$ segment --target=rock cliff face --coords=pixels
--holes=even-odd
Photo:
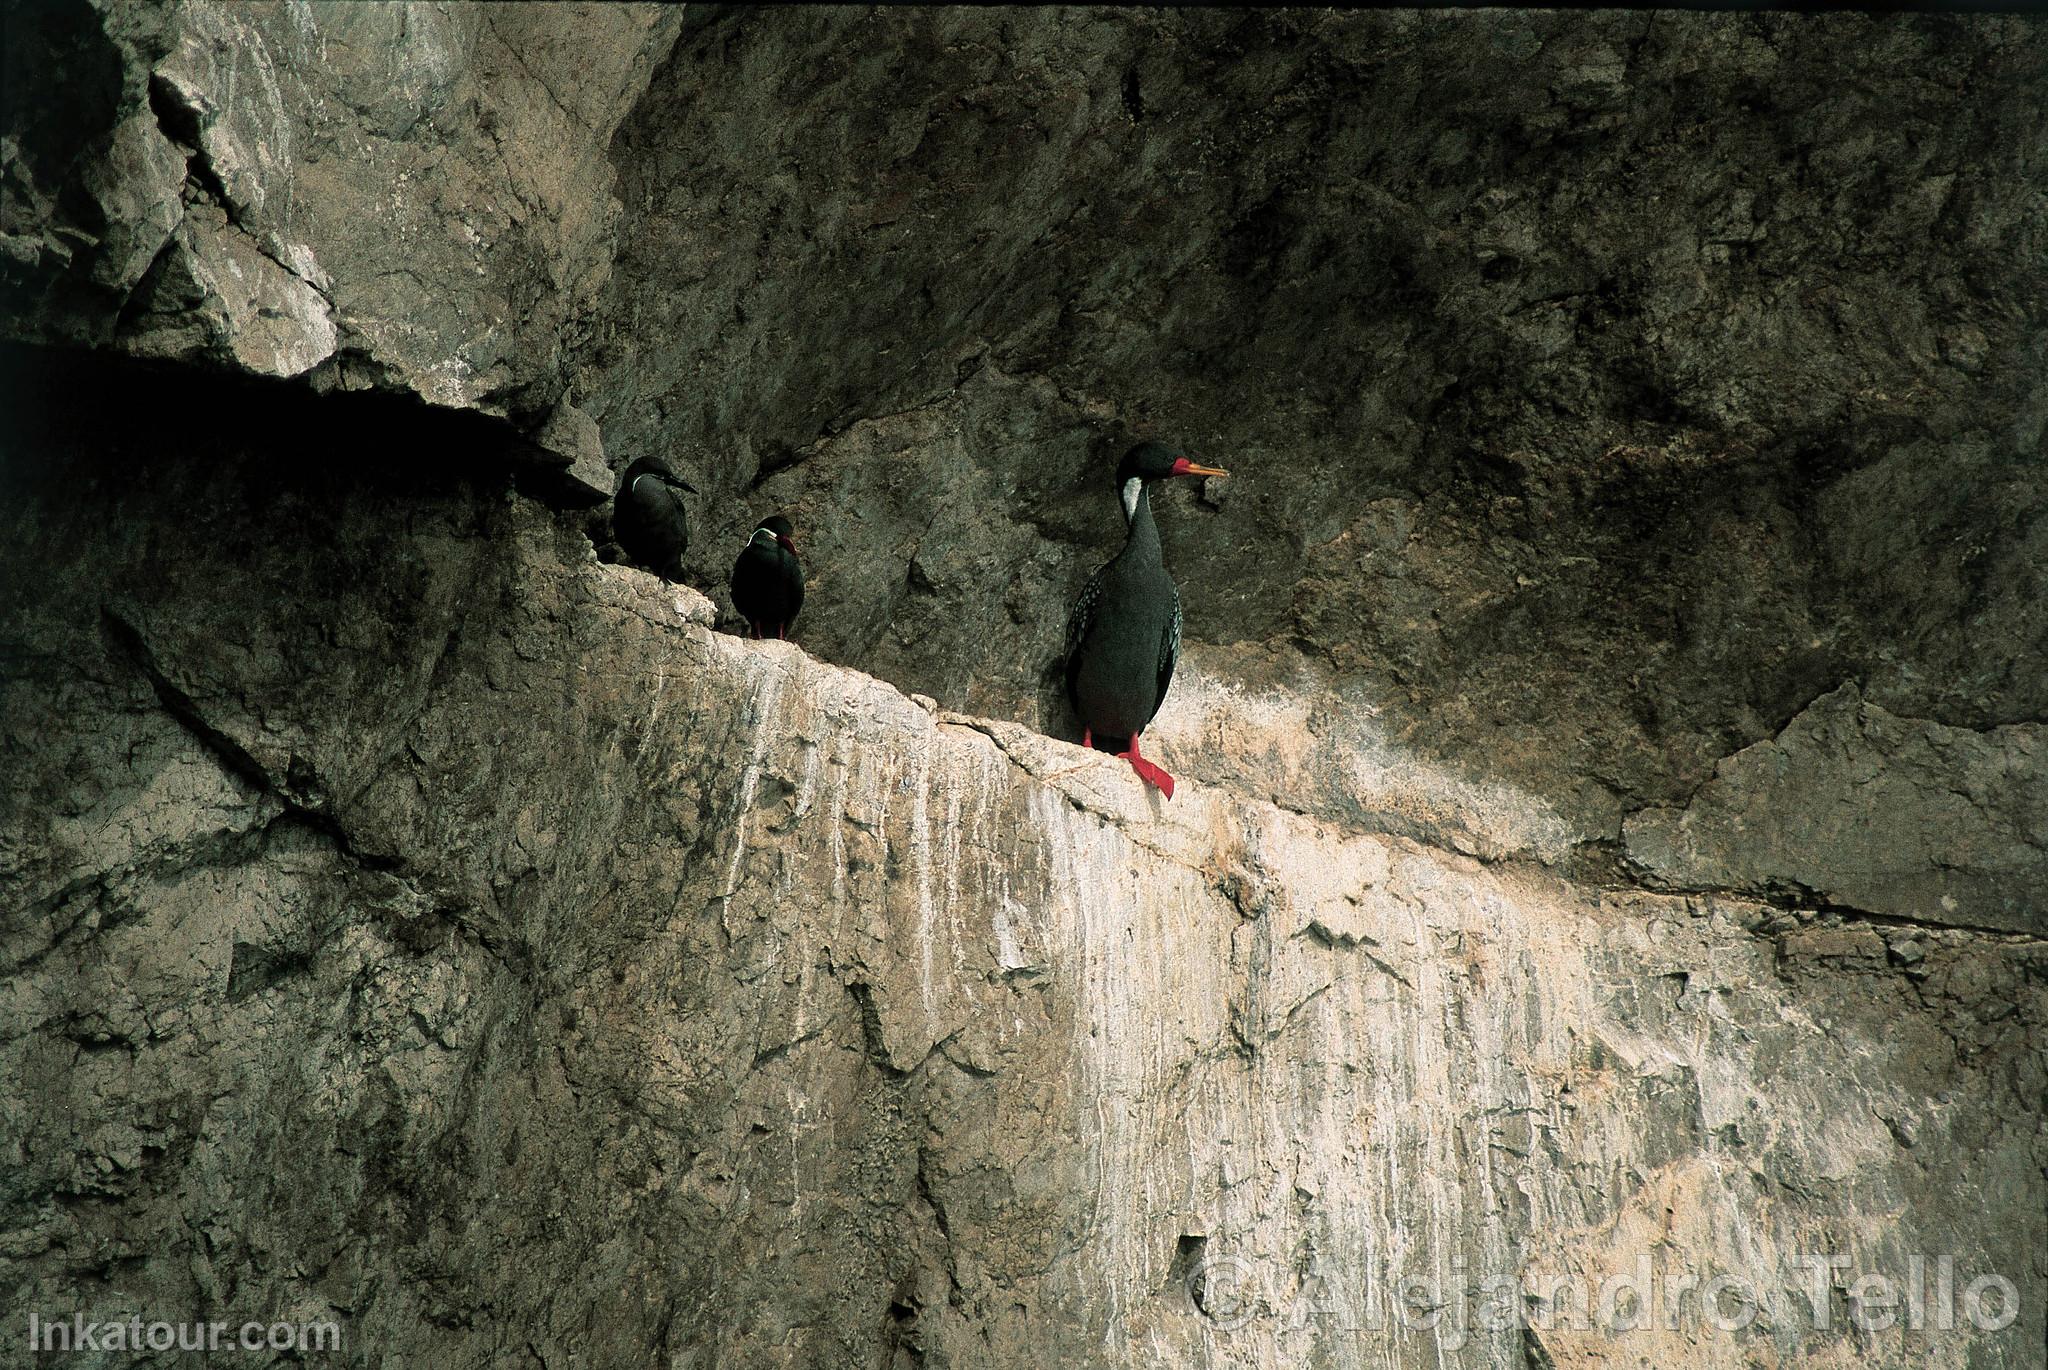
[[[759,506],[790,506],[816,554],[814,649],[973,711],[1056,724],[1044,677],[1074,588],[1118,534],[1101,475],[1133,432],[1173,436],[1238,474],[1161,515],[1207,672],[1284,684],[1316,731],[1344,750],[1380,741],[1475,782],[1505,781],[1540,799],[1585,867],[1637,859],[1623,826],[1640,808],[1682,806],[1726,757],[1771,738],[1852,679],[1869,704],[1910,722],[1978,730],[2048,718],[2048,624],[2038,591],[2048,538],[2037,460],[2048,420],[2042,115],[2048,53],[2038,21],[1786,16],[948,12],[819,10],[777,19],[743,10],[692,21],[614,144],[623,210],[618,263],[573,385],[616,451],[675,451],[710,483],[701,583],[713,585]],[[1271,776],[1263,787],[1349,823],[1371,821],[1358,807]],[[1961,921],[2004,922],[2003,905],[1953,889]],[[1527,833],[1502,829],[1479,840],[1528,855]]]
[[[39,5],[11,22],[9,202],[6,223],[8,304],[38,336],[115,346],[138,355],[224,362],[256,375],[308,376],[316,386],[395,388],[448,406],[540,410],[559,399],[562,333],[586,309],[611,268],[612,172],[603,152],[681,16],[647,6]]]
[[[2037,1365],[2048,1337],[2048,953],[2044,924],[2042,203],[2040,24],[1722,16],[1285,15],[191,5],[40,9],[9,20],[4,224],[10,454],[0,472],[0,1064],[0,1342],[16,1357],[26,1318],[333,1322],[349,1364],[1002,1365]],[[1045,678],[1066,596],[1116,531],[1101,466],[1136,431],[1181,437],[1239,472],[1161,515],[1189,603],[1190,656],[1157,737],[1185,787],[1164,805],[1112,761],[1065,744]],[[814,573],[802,646],[736,640],[703,597],[608,563],[591,492],[642,450],[664,450],[706,490],[692,572],[713,589],[754,515],[794,509]],[[1849,1319],[1863,1277],[1893,1281],[1896,1326]]]

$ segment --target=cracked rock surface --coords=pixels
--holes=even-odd
[[[609,274],[615,202],[606,146],[680,22],[680,10],[641,5],[497,5],[197,4],[36,5],[11,18],[8,189],[1,281],[13,335],[95,344],[143,355],[227,364],[255,375],[306,376],[319,387],[392,389],[444,405],[536,418],[558,402],[561,342]]]
[[[0,272],[0,1080],[0,1323],[40,1314],[334,1321],[350,1364],[1426,1366],[2036,1366],[2048,1334],[2048,841],[2043,122],[2048,26],[2023,18],[51,3],[5,13]],[[1070,595],[1119,534],[1104,472],[1131,437],[1156,433],[1237,472],[1158,500],[1187,611],[1187,656],[1148,746],[1183,782],[1170,805],[1065,736],[1050,665]],[[757,516],[793,512],[811,577],[798,646],[720,634],[720,604],[613,565],[593,499],[649,451],[700,485],[690,579],[716,593]],[[1849,1288],[1941,1258],[2019,1291],[2010,1327],[1851,1328]],[[1533,1296],[1520,1329],[1483,1323],[1492,1278],[1589,1291],[1649,1253],[1662,1318],[1619,1338]],[[1724,1275],[1767,1304],[1737,1333],[1704,1322],[1697,1290]],[[1817,1319],[1800,1259],[1843,1255]],[[1404,1278],[1437,1316],[1399,1316]]]
[[[2042,849],[2048,845],[2048,728],[2026,724],[1979,732],[1897,717],[1862,700],[1852,684],[1814,703],[1775,738],[1735,754],[1682,808],[1646,811],[1631,820],[1625,833],[1631,856],[1669,882],[1722,888],[1787,882],[1809,896],[1901,918],[1951,922],[1971,916],[2006,930],[2038,928]]]
[[[925,708],[875,679],[715,631],[703,598],[594,559],[579,530],[488,472],[333,457],[379,444],[331,405],[304,415],[316,476],[280,473],[263,445],[142,460],[114,423],[13,470],[7,512],[3,982],[1,1272],[8,1308],[334,1320],[354,1362],[1058,1365],[1504,1365],[1536,1338],[1554,1364],[1600,1364],[1607,1335],[1563,1322],[1537,1333],[1480,1324],[1481,1281],[1504,1275],[1592,1287],[1651,1250],[1659,1282],[1728,1274],[1780,1299],[1770,1322],[1720,1335],[1691,1318],[1639,1337],[1670,1363],[2027,1364],[2044,1331],[2035,1299],[2012,1328],[1865,1345],[1794,1298],[1802,1252],[1841,1252],[1857,1270],[1903,1271],[1924,1252],[2040,1290],[2048,951],[2037,939],[1787,909],[1732,895],[1595,891],[1542,868],[1332,824],[1196,778],[1170,805],[1148,797],[1120,763],[1011,724]],[[1433,1281],[1461,1330],[1400,1325],[1394,1276]],[[1234,1281],[1184,1294],[1203,1267]]]
[[[1545,820],[1451,822],[1488,847],[1611,866],[1631,813],[1681,804],[1716,768],[1849,681],[1891,715],[1976,731],[2048,720],[2048,484],[2039,477],[2048,407],[2048,212],[2035,189],[2048,173],[2048,30],[2037,19],[1646,14],[826,10],[696,12],[612,146],[620,180],[619,264],[573,377],[616,460],[657,449],[706,487],[695,583],[716,588],[755,517],[790,509],[813,565],[805,638],[813,650],[970,712],[1071,729],[1048,674],[1076,588],[1121,536],[1106,474],[1133,435],[1174,437],[1235,475],[1157,501],[1198,671],[1224,687],[1283,688],[1333,773],[1368,770],[1389,749],[1430,760],[1460,789],[1512,785]],[[1361,814],[1323,779],[1276,767],[1253,783],[1341,822]],[[2037,841],[1997,855],[2048,889]]]
[[[1166,500],[1161,527],[1187,603],[1185,695],[1278,694],[1314,747],[1236,748],[1221,771],[1291,808],[1609,879],[1669,878],[1626,840],[1827,694],[1849,687],[1890,715],[2012,742],[2048,715],[2043,327],[2044,25],[2019,17],[741,9],[622,6],[49,5],[16,29],[61,59],[11,68],[0,283],[10,334],[417,397],[509,421],[528,442],[514,457],[594,500],[633,456],[659,452],[701,486],[690,577],[721,596],[732,554],[764,511],[791,511],[810,559],[809,648],[962,710],[1067,731],[1053,666],[1070,597],[1118,536],[1102,474],[1134,435],[1175,437],[1238,473]],[[2042,835],[1993,821],[2003,882],[1944,885],[1911,916],[2042,929]],[[1435,765],[1451,804],[1387,814],[1374,776],[1393,753]],[[1744,882],[1794,890],[1800,872],[1778,868]]]

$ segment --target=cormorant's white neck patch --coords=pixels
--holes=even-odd
[[[636,494],[639,486],[652,477],[644,473],[635,477],[628,487],[628,494]]]
[[[776,535],[772,530],[765,527],[760,527],[755,530],[748,540],[749,546],[759,543],[768,546],[776,546],[777,539]]]
[[[1122,488],[1122,500],[1126,510],[1127,522],[1135,518],[1136,508],[1143,489],[1143,482],[1141,478],[1133,477],[1126,480]]]

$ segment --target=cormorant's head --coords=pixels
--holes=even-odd
[[[696,488],[677,474],[662,459],[651,457],[642,457],[631,463],[621,475],[620,490],[628,489],[639,476],[650,476],[668,486],[697,494]]]
[[[1143,482],[1184,476],[1226,477],[1229,473],[1222,469],[1196,464],[1177,448],[1161,441],[1147,441],[1134,446],[1125,453],[1117,468],[1116,482],[1123,499],[1128,516],[1133,515]]]
[[[793,555],[797,552],[793,540],[793,526],[788,518],[780,514],[776,514],[763,519],[757,527],[751,540],[755,542],[761,542],[765,533],[768,539],[779,544]]]

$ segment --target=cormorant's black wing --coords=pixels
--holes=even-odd
[[[806,581],[800,560],[792,553],[786,553],[789,568],[788,585],[788,611],[786,623],[793,625],[801,610],[805,598]]]
[[[1157,692],[1153,708],[1154,715],[1162,705],[1168,691],[1177,660],[1180,645],[1182,626],[1182,612],[1179,594],[1176,585],[1172,590],[1172,612],[1167,631],[1163,638],[1157,678]]]
[[[1094,572],[1084,585],[1071,613],[1067,626],[1065,645],[1064,674],[1068,699],[1078,709],[1078,703],[1074,698],[1075,686],[1079,668],[1079,650],[1088,633],[1096,606],[1101,596],[1105,575],[1109,567],[1105,564]]]
[[[623,483],[614,500],[611,521],[615,541],[629,560],[674,582],[682,578],[682,561],[689,535],[687,513],[679,495],[654,475],[643,472]]]

